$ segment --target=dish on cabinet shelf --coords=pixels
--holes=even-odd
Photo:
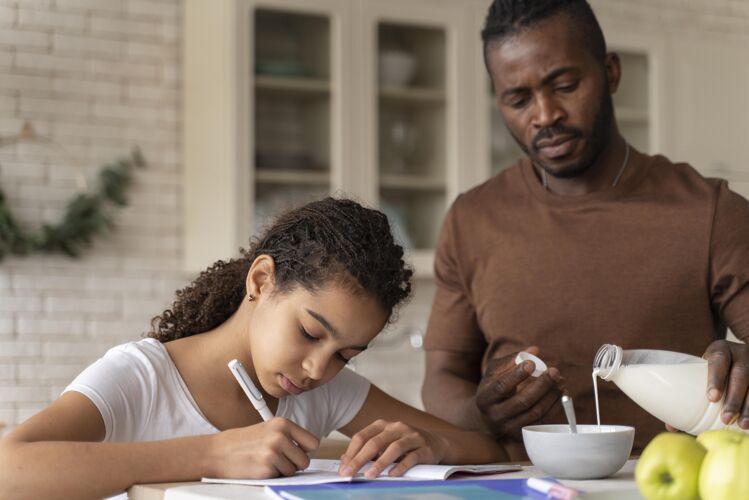
[[[400,50],[386,50],[379,53],[378,59],[379,75],[379,81],[381,85],[400,87],[409,85],[415,76],[417,64],[416,58],[408,52]]]

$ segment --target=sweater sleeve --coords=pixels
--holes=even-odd
[[[720,317],[738,338],[749,342],[749,201],[729,189],[725,182],[721,182],[718,188],[713,221],[710,252],[710,290],[713,307]]]

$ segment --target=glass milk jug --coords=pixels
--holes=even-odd
[[[724,400],[712,404],[707,398],[707,377],[708,365],[706,360],[687,354],[658,350],[624,350],[618,346],[605,343],[598,351],[595,357],[593,374],[604,380],[613,382],[638,405],[658,419],[680,430],[696,435],[706,430],[729,427],[741,430],[735,423],[727,426],[719,419]]]

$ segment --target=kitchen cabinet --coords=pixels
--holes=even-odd
[[[410,250],[410,255],[417,273],[422,276],[431,275],[433,249],[436,243],[442,219],[450,202],[459,192],[462,141],[459,135],[459,119],[457,114],[460,107],[461,57],[465,49],[461,41],[463,31],[461,6],[453,2],[379,0],[359,2],[359,24],[356,30],[359,35],[359,79],[356,86],[362,96],[357,102],[359,158],[351,158],[351,164],[360,163],[363,169],[358,190],[365,200],[379,207],[389,216],[395,232]],[[400,57],[414,65],[410,77],[398,79],[396,60]]]
[[[351,196],[386,212],[397,236],[408,248],[418,277],[431,277],[434,249],[443,217],[453,198],[513,162],[521,154],[502,123],[484,67],[480,35],[488,3],[483,0],[227,0],[218,1],[186,0],[184,15],[184,193],[185,269],[196,272],[218,259],[231,257],[280,210],[329,194]],[[659,37],[643,37],[615,27],[604,27],[611,47],[620,51],[625,79],[615,98],[616,113],[624,135],[642,151],[658,151],[662,145],[664,80],[661,69],[665,57]]]
[[[459,110],[462,40],[465,30],[461,5],[454,2],[417,1],[277,0],[224,0],[219,3],[189,0],[185,4],[184,66],[185,208],[185,267],[192,272],[233,254],[278,211],[329,194],[348,195],[386,211],[397,235],[406,245],[418,274],[430,275],[433,250],[445,210],[459,190],[460,164]]]
[[[249,42],[252,52],[243,63],[243,73],[250,76],[241,88],[249,94],[248,130],[243,133],[248,138],[249,156],[244,158],[244,164],[249,165],[247,195],[252,202],[253,230],[257,232],[272,214],[290,205],[295,205],[323,196],[329,192],[336,181],[332,176],[341,170],[340,159],[335,157],[342,141],[341,132],[330,126],[341,121],[340,98],[342,77],[330,70],[341,65],[340,55],[333,50],[330,39],[338,36],[335,15],[342,10],[332,3],[328,10],[297,12],[259,5],[254,11],[245,10],[241,15],[252,25]]]
[[[255,233],[270,213],[346,187],[347,179],[357,175],[343,166],[352,142],[346,93],[352,88],[348,39],[350,39],[349,4],[346,0],[316,0],[220,1],[186,0],[184,8],[183,66],[184,146],[184,194],[185,268],[190,271],[200,270],[215,261],[237,255],[239,246],[247,247],[251,233]]]
[[[657,18],[651,17],[638,21],[622,19],[622,15],[609,4],[599,3],[597,13],[610,46],[620,49],[626,47],[647,55],[649,88],[647,92],[650,142],[647,151],[664,154],[672,160],[689,163],[705,175],[726,178],[734,190],[746,196],[749,182],[749,166],[747,162],[749,137],[749,98],[746,91],[749,86],[749,37],[745,34],[715,31],[699,23],[680,25],[660,26]],[[622,91],[634,87],[627,80],[627,65],[623,64],[625,71]],[[621,127],[627,137],[631,137],[626,128]]]
[[[735,182],[749,182],[749,166],[747,145],[749,141],[749,97],[746,91],[749,86],[749,39],[723,35],[709,35],[697,36],[685,34],[674,41],[670,60],[671,90],[668,97],[669,112],[672,117],[670,132],[670,149],[675,159],[688,162],[707,175],[722,177]]]

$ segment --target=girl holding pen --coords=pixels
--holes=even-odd
[[[394,242],[386,216],[349,200],[328,198],[285,213],[238,258],[215,263],[177,294],[173,305],[153,320],[149,338],[115,347],[81,373],[53,404],[18,427],[0,442],[0,498],[94,498],[113,494],[137,483],[195,480],[203,476],[261,478],[291,475],[307,466],[322,437],[337,429],[353,439],[342,457],[341,475],[351,475],[372,459],[371,476],[397,461],[390,475],[400,475],[417,463],[484,463],[508,460],[504,449],[489,436],[462,430],[396,400],[344,366],[365,349],[390,320],[397,306],[410,295],[412,271],[404,264],[402,247]],[[226,364],[237,358],[274,416],[266,421],[254,410]]]

